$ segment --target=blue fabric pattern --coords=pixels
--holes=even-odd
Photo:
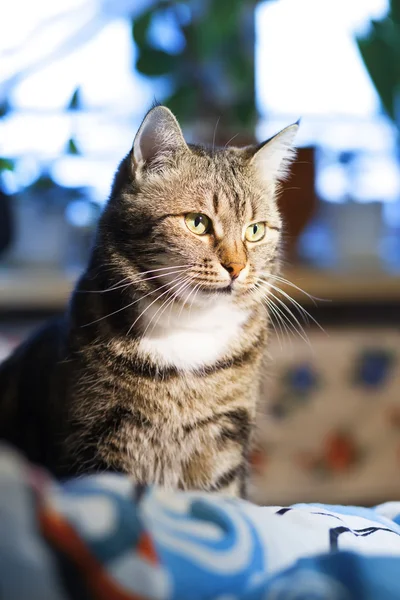
[[[391,502],[372,509],[314,504],[308,505],[258,507],[249,503],[215,494],[175,492],[136,486],[126,477],[111,474],[76,479],[59,485],[30,465],[10,448],[0,447],[0,587],[2,600],[180,600],[388,600],[400,598],[400,502]]]

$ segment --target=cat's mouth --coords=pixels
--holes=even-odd
[[[233,289],[233,282],[232,282],[226,286],[219,288],[218,287],[215,291],[218,293],[224,294],[224,295],[228,294],[232,294],[234,290]]]
[[[203,287],[201,291],[201,295],[204,297],[209,297],[211,298],[216,296],[217,295],[223,295],[225,296],[233,294],[233,289],[231,284],[228,285],[224,287],[213,287],[211,286],[207,287]]]
[[[238,285],[235,281],[231,281],[230,283],[224,286],[218,287],[212,287],[203,290],[206,294],[213,295],[217,294],[220,295],[231,295],[235,294],[235,295],[243,293],[244,289],[243,285]]]

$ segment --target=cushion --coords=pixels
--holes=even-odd
[[[387,503],[373,509],[345,506],[330,506],[317,504],[263,507],[217,494],[172,491],[136,485],[125,476],[110,474],[82,477],[59,484],[27,462],[11,448],[2,445],[0,449],[0,587],[2,600],[39,600],[96,599],[100,600],[177,599],[261,600],[378,598],[382,600],[400,597],[400,502]]]

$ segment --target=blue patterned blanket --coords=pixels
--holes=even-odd
[[[230,499],[214,494],[172,492],[135,486],[126,476],[102,475],[77,479],[60,485],[27,463],[16,453],[5,447],[0,448],[0,596],[2,600],[145,600],[200,600],[207,599],[230,600],[335,600],[364,599],[383,600],[400,599],[400,502],[388,503],[373,510],[355,507],[316,505],[297,505],[290,507],[258,507],[243,501]]]

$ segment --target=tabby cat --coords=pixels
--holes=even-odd
[[[0,367],[0,436],[22,449],[31,460],[43,465],[60,477],[105,469],[129,473],[135,481],[185,489],[218,490],[234,495],[244,495],[249,444],[256,409],[260,364],[268,337],[269,319],[264,304],[269,278],[278,272],[281,222],[275,199],[278,181],[285,173],[294,154],[292,145],[298,124],[292,125],[262,145],[213,149],[187,144],[176,119],[168,109],[159,105],[150,110],[139,129],[132,148],[118,168],[109,200],[101,217],[89,265],[77,285],[65,316],[48,324],[22,346]]]

